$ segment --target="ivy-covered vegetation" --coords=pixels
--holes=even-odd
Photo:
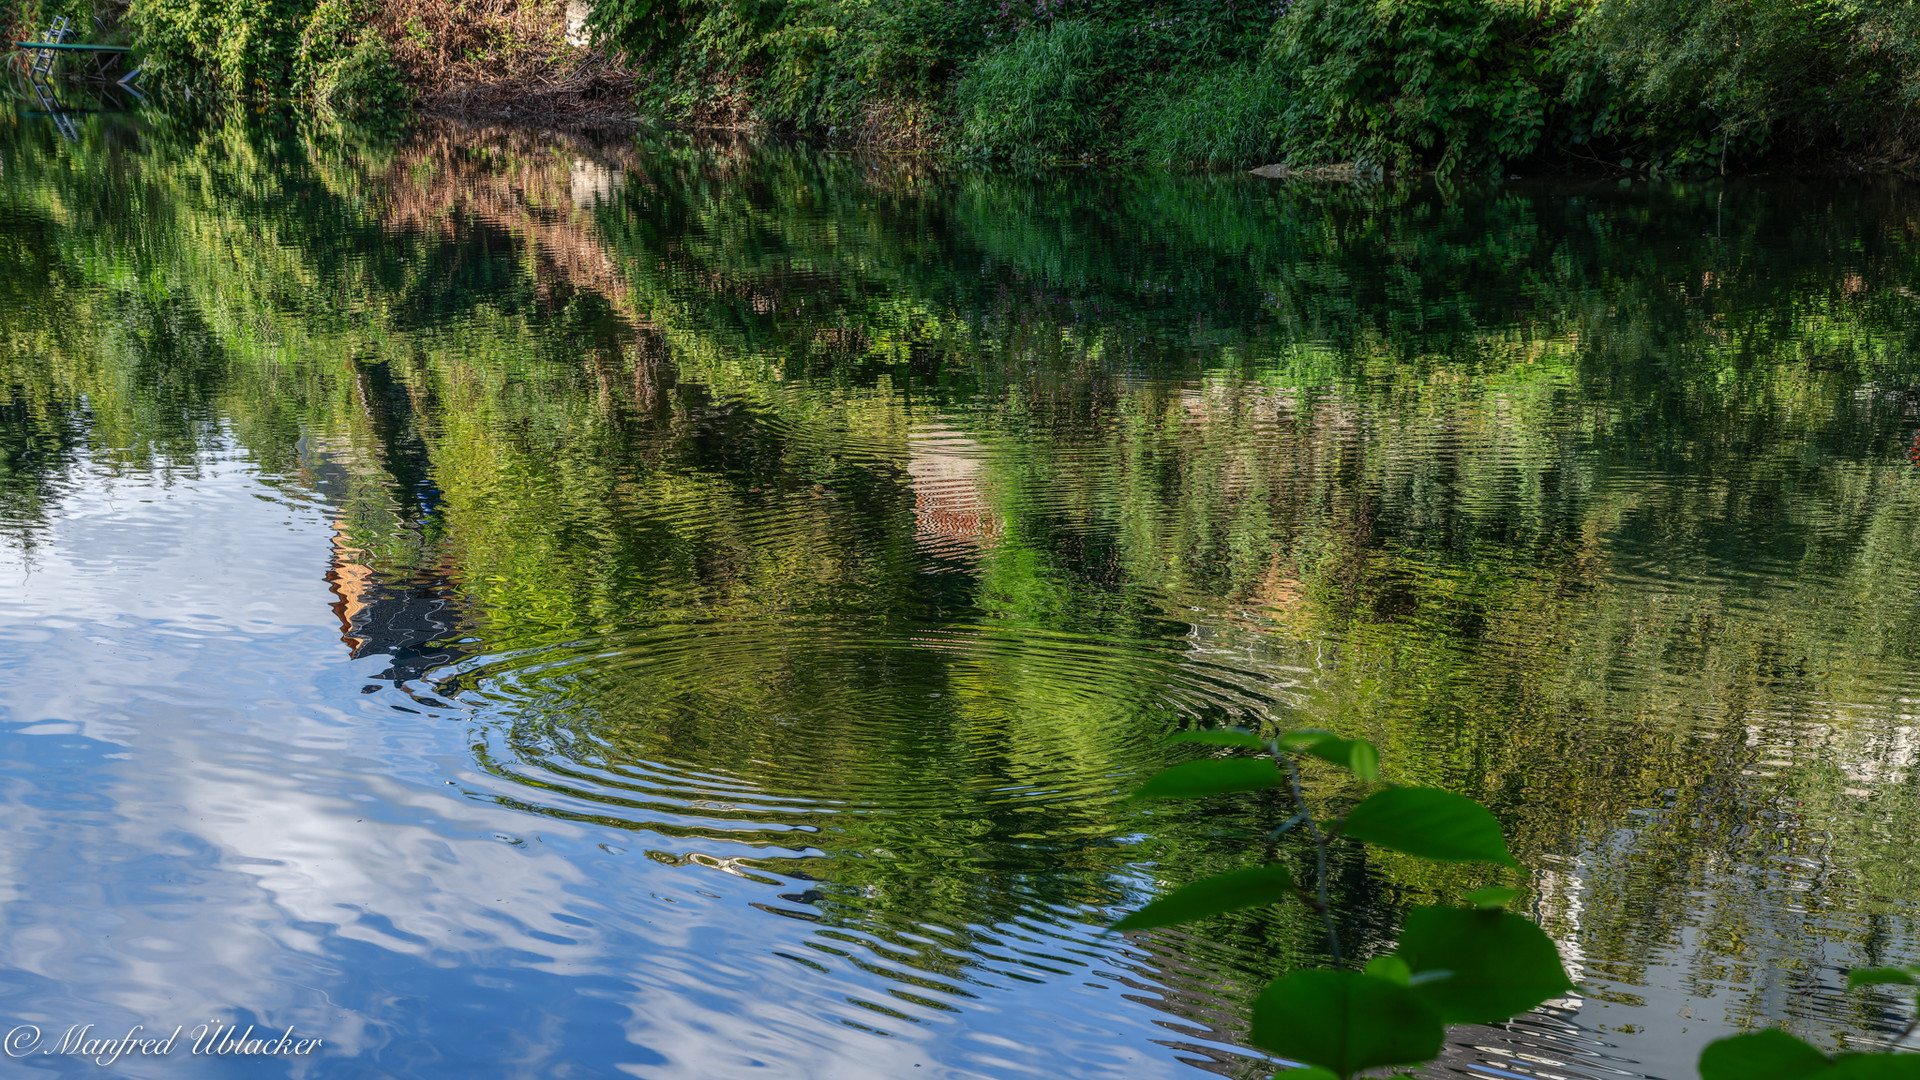
[[[527,113],[604,118],[629,115],[630,74],[608,56],[566,44],[566,0],[262,0],[0,0],[0,22],[18,36],[38,35],[55,17],[65,16],[83,41],[132,44],[148,74],[147,83],[202,97],[214,95],[255,100],[297,100],[319,115],[358,121],[407,119],[410,104],[453,106],[477,113]]]
[[[968,156],[1026,162],[1122,158],[1183,165],[1330,164],[1471,174],[1530,164],[1663,172],[1747,167],[1836,151],[1852,163],[1893,163],[1909,157],[1910,111],[1920,90],[1919,6],[1911,0],[1196,0],[896,0],[601,0],[594,18],[603,37],[644,58],[652,80],[640,108],[668,119],[734,120],[889,144],[949,149]]]
[[[508,112],[539,96],[546,110],[634,115],[665,122],[774,129],[837,141],[1023,165],[1092,160],[1198,167],[1350,165],[1364,174],[1418,169],[1466,177],[1529,167],[1662,175],[1789,167],[1902,168],[1920,158],[1920,0],[1011,0],[597,0],[589,20],[596,50],[567,44],[565,0],[245,0],[12,0],[10,24],[29,28],[56,14],[129,38],[156,68],[194,86],[236,94],[303,97],[339,114],[390,114],[411,95]]]

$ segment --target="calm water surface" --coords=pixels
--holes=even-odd
[[[1837,1048],[1902,1026],[1898,999],[1840,992],[1848,967],[1915,959],[1916,707],[1920,677],[1920,191],[1886,186],[1523,184],[1454,192],[1146,175],[998,176],[771,147],[427,124],[392,138],[240,112],[85,120],[70,140],[35,116],[0,118],[0,1027],[258,1025],[325,1038],[312,1057],[237,1061],[179,1052],[115,1064],[125,1077],[1256,1077],[1266,1059],[1241,1039],[1251,994],[1278,971],[1322,960],[1314,927],[1290,910],[1223,918],[1188,933],[1101,936],[1100,925],[1170,886],[1250,862],[1286,809],[1264,796],[1142,810],[1123,792],[1187,751],[1159,740],[1193,724],[1320,725],[1378,742],[1390,777],[1464,791],[1496,809],[1526,870],[1523,906],[1561,942],[1579,991],[1503,1029],[1462,1029],[1440,1074],[1683,1079],[1707,1039],[1772,1022]],[[1497,878],[1347,851],[1337,866],[1341,919],[1363,951],[1390,946],[1403,910]],[[102,1076],[75,1058],[32,1053],[8,1064],[21,1075]],[[1330,773],[1313,790],[1330,814],[1358,795]]]

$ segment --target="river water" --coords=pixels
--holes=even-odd
[[[22,1031],[9,1075],[165,1077],[1257,1077],[1274,1067],[1243,1040],[1250,997],[1275,973],[1324,960],[1314,923],[1290,909],[1223,917],[1189,931],[1103,936],[1102,925],[1174,885],[1255,861],[1287,808],[1263,795],[1142,809],[1125,791],[1191,751],[1159,740],[1189,725],[1322,726],[1377,742],[1388,777],[1472,794],[1501,817],[1524,875],[1340,853],[1335,881],[1343,932],[1363,952],[1389,947],[1404,909],[1504,879],[1563,949],[1578,990],[1505,1028],[1459,1029],[1437,1076],[1685,1078],[1706,1040],[1774,1023],[1835,1049],[1903,1027],[1899,996],[1842,992],[1847,968],[1915,959],[1915,698],[1920,691],[1920,190],[1882,184],[1519,182],[1451,190],[1081,171],[1021,177],[692,136],[536,132],[441,121],[378,134],[273,113],[181,110],[136,116],[0,118],[0,1028]],[[192,1051],[191,1032],[212,1021],[324,1040],[308,1053],[249,1058]],[[58,1046],[82,1024],[99,1033],[188,1031],[177,1048],[99,1066]],[[1309,785],[1330,814],[1357,794],[1330,772]]]

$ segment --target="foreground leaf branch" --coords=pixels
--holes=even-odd
[[[1295,730],[1271,739],[1233,728],[1180,732],[1166,740],[1261,754],[1205,758],[1159,771],[1134,793],[1141,800],[1191,798],[1284,788],[1295,812],[1267,836],[1269,843],[1304,825],[1313,849],[1314,880],[1303,884],[1288,865],[1274,861],[1189,883],[1114,923],[1113,930],[1142,930],[1194,922],[1227,912],[1296,901],[1321,917],[1331,967],[1293,971],[1272,981],[1253,1003],[1251,1042],[1304,1067],[1287,1080],[1329,1080],[1376,1068],[1418,1066],[1439,1057],[1449,1024],[1499,1024],[1574,989],[1555,944],[1533,921],[1505,910],[1519,890],[1500,884],[1463,894],[1469,906],[1421,906],[1409,912],[1395,950],[1367,959],[1362,970],[1349,968],[1330,901],[1329,852],[1335,841],[1349,840],[1437,862],[1491,864],[1521,872],[1492,813],[1472,799],[1436,788],[1398,785],[1382,779],[1375,746],[1318,729]],[[1920,1055],[1893,1054],[1920,1024],[1918,1015],[1879,1053],[1830,1056],[1780,1030],[1751,1033],[1712,1043],[1699,1060],[1701,1080],[1920,1080]],[[1335,765],[1375,789],[1342,817],[1320,822],[1305,797],[1300,762],[1304,755]],[[1853,972],[1849,986],[1920,986],[1920,968],[1885,968]]]

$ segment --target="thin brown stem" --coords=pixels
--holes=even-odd
[[[1329,900],[1329,889],[1327,855],[1330,838],[1315,819],[1304,799],[1297,764],[1275,745],[1270,745],[1270,751],[1275,759],[1286,771],[1291,794],[1297,810],[1303,817],[1315,845],[1316,871],[1316,888],[1309,905],[1321,915],[1335,969],[1345,969],[1344,957]]]

